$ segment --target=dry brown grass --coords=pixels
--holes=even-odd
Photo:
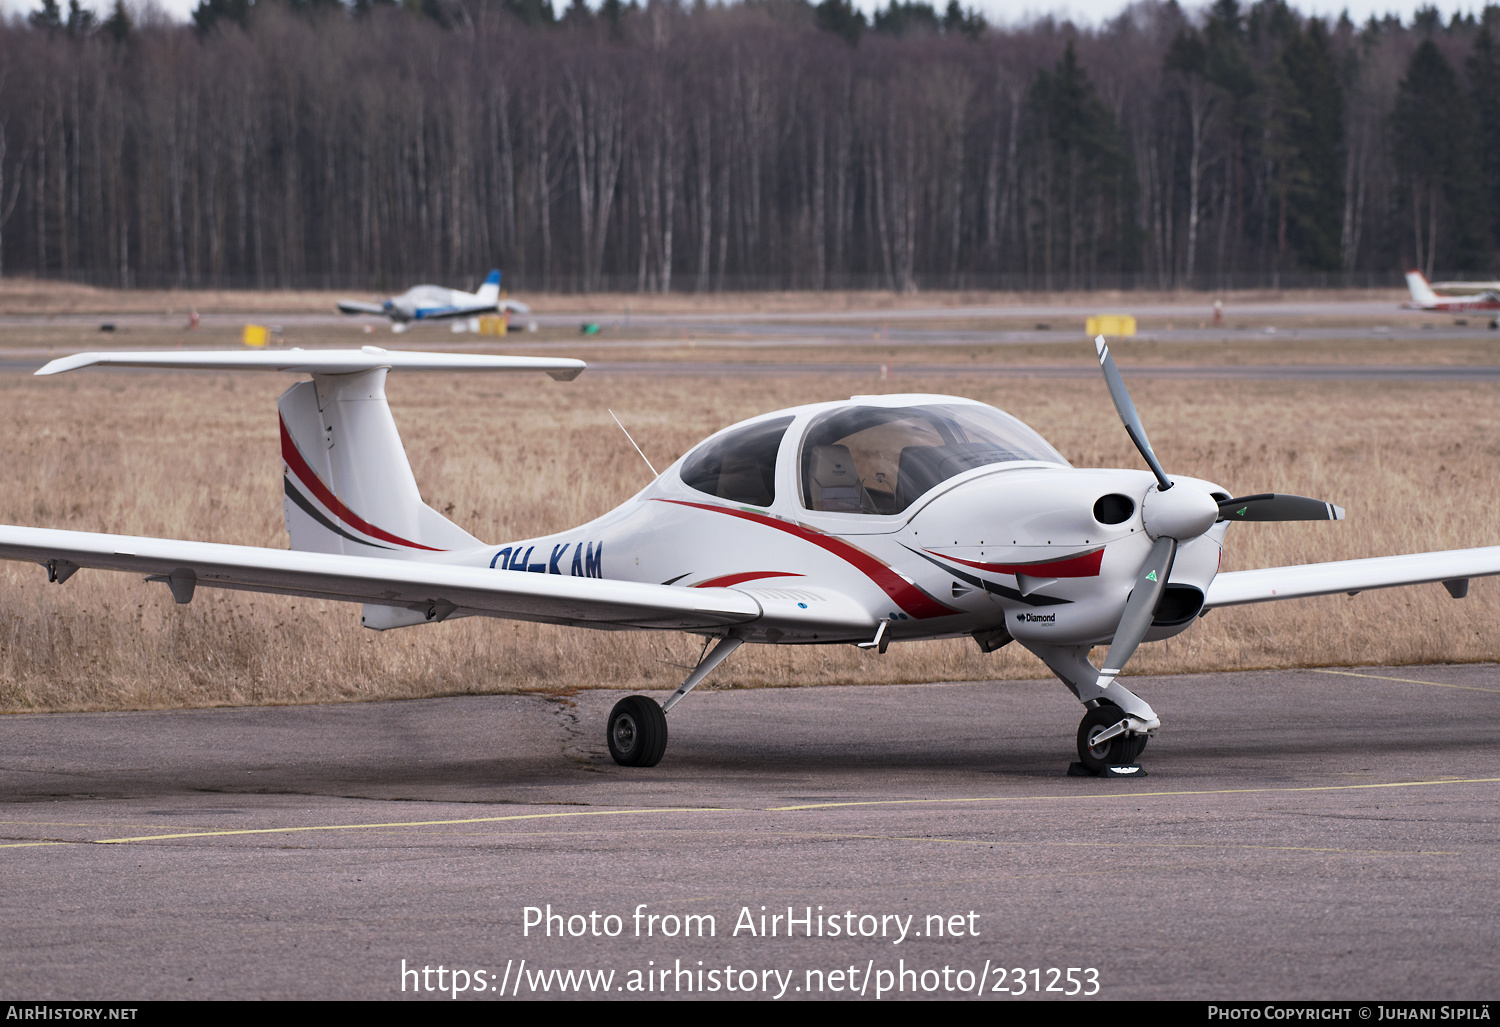
[[[0,709],[12,711],[290,703],[544,689],[674,687],[698,648],[688,635],[603,633],[476,619],[378,634],[361,630],[354,606],[204,590],[190,607],[175,607],[166,589],[125,575],[85,570],[59,588],[32,564],[0,563]],[[559,530],[603,511],[643,486],[648,474],[605,411],[613,406],[659,467],[712,429],[770,408],[861,393],[909,390],[959,393],[994,403],[1033,424],[1079,466],[1138,466],[1101,383],[1076,380],[925,377],[906,381],[896,377],[786,377],[594,376],[566,384],[520,378],[405,375],[392,377],[390,394],[417,476],[429,501],[486,540]],[[1328,498],[1349,508],[1343,523],[1233,526],[1224,569],[1500,543],[1500,512],[1494,500],[1500,453],[1491,384],[1184,382],[1141,377],[1131,385],[1166,467],[1218,481],[1240,494],[1273,488]],[[0,522],[284,546],[274,404],[285,378],[84,372],[53,379],[0,375],[0,420],[11,456],[0,470]],[[1500,660],[1500,582],[1478,580],[1467,600],[1455,602],[1438,586],[1217,611],[1171,643],[1144,646],[1130,669],[1142,673],[1319,664]],[[715,687],[1037,677],[1047,672],[1017,645],[984,657],[970,641],[896,645],[884,657],[845,647],[744,649],[714,676]]]
[[[1219,297],[1232,309],[1236,303],[1402,301],[1408,297],[1404,289],[1368,290],[1242,290],[1213,294],[1197,292],[1005,292],[982,290],[903,293],[884,291],[707,293],[676,292],[668,294],[614,293],[575,294],[517,293],[538,312],[620,313],[629,310],[639,313],[753,312],[786,313],[896,310],[932,307],[1074,305],[1088,309],[1176,302],[1202,302],[1206,310]],[[375,295],[374,290],[318,290],[112,289],[12,276],[0,279],[0,314],[63,314],[182,313],[195,308],[201,313],[328,313],[338,298]],[[462,287],[465,281],[457,279],[438,283]],[[393,293],[418,283],[394,284]]]

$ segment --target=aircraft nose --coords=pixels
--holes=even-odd
[[[1218,519],[1219,511],[1216,500],[1206,492],[1185,483],[1179,483],[1164,492],[1153,484],[1147,492],[1142,502],[1142,521],[1148,535],[1154,539],[1165,537],[1185,541],[1196,537],[1209,530]]]

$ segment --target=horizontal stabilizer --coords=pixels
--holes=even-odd
[[[1233,605],[1343,593],[1485,576],[1500,575],[1500,546],[1446,551],[1219,573],[1208,587],[1204,609]]]
[[[337,308],[346,315],[365,315],[386,316],[386,311],[383,305],[349,300],[338,301]]]
[[[86,352],[56,359],[37,370],[36,375],[50,375],[92,366],[222,371],[269,371],[337,375],[385,368],[414,371],[455,371],[544,372],[558,380],[573,380],[587,365],[578,359],[491,355],[387,351],[374,346],[355,350],[320,350],[120,351]]]

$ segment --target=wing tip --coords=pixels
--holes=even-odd
[[[34,372],[34,376],[49,376],[107,361],[107,355],[93,352],[85,352],[57,358],[50,361]]]

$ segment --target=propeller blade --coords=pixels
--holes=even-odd
[[[1150,444],[1143,426],[1121,376],[1110,354],[1103,335],[1098,335],[1095,340],[1098,357],[1114,404],[1128,434],[1158,480],[1160,490],[1164,492],[1172,487],[1172,483],[1167,477]]]
[[[1257,494],[1248,496],[1224,500],[1218,503],[1220,519],[1232,521],[1344,520],[1344,509],[1334,504],[1306,497],[1284,494]]]
[[[1098,686],[1103,689],[1119,674],[1150,628],[1154,617],[1154,611],[1170,574],[1177,546],[1176,540],[1162,535],[1154,544],[1138,575],[1135,586],[1128,599],[1098,679]]]

